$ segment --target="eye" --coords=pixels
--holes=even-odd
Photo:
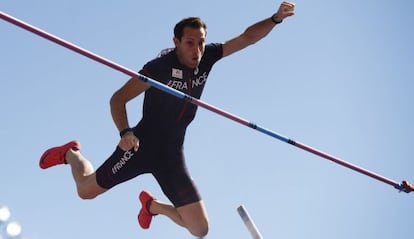
[[[192,40],[188,40],[187,39],[186,44],[191,47],[192,46],[194,45],[194,41]]]

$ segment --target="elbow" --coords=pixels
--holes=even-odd
[[[246,47],[254,44],[260,40],[260,39],[254,36],[250,35],[246,35],[244,39],[245,41]]]
[[[252,45],[256,43],[266,36],[269,32],[270,31],[262,31],[260,32],[254,31],[250,28],[247,28],[243,34],[242,33],[242,38],[246,46]]]
[[[116,105],[117,99],[116,93],[114,93],[110,99],[109,102],[111,108],[115,107],[113,106]]]
[[[109,103],[112,110],[113,109],[119,107],[122,103],[123,102],[121,97],[118,91],[114,93],[110,99]]]

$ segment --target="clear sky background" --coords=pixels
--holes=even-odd
[[[210,75],[202,100],[254,122],[262,126],[399,182],[403,180],[414,181],[413,138],[414,46],[414,2],[410,0],[393,1],[375,0],[357,1],[297,0],[296,15],[286,20],[260,42],[217,63]],[[193,238],[188,232],[161,216],[155,218],[149,230],[141,230],[135,217],[140,208],[137,197],[142,189],[150,190],[158,198],[166,200],[154,179],[149,175],[141,176],[117,187],[93,200],[85,201],[77,197],[69,167],[63,165],[42,171],[38,166],[39,158],[45,149],[76,139],[81,141],[84,155],[97,167],[111,154],[120,137],[109,113],[109,98],[129,77],[90,60],[4,21],[0,21],[0,133],[1,164],[0,169],[0,204],[10,206],[12,219],[22,223],[24,236],[29,239],[144,238]],[[265,239],[287,239],[412,238],[414,223],[414,194],[399,193],[393,187],[338,165],[200,108],[196,119],[188,129],[185,150],[188,166],[203,196],[209,213],[210,231],[208,238],[252,238],[235,210],[241,204],[245,205]],[[187,16],[201,16],[208,24],[208,42],[223,42],[243,32],[246,27],[273,14],[279,6],[279,1],[190,1],[186,0],[172,1],[100,1],[2,0],[0,10],[134,70],[138,70],[162,49],[172,46],[172,30],[176,22]],[[142,96],[128,105],[130,122],[133,126],[141,116]]]

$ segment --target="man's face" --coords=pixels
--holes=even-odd
[[[199,64],[204,53],[205,49],[205,44],[206,32],[204,28],[198,28],[185,27],[183,31],[183,35],[181,39],[175,38],[174,37],[174,41],[178,58],[180,63],[190,68],[196,68]]]

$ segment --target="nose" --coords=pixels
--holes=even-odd
[[[202,55],[204,50],[204,47],[201,45],[200,44],[197,48],[197,53],[198,55]]]

